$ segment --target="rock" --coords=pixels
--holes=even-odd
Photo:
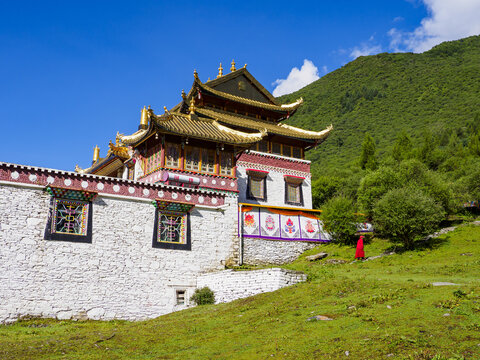
[[[317,260],[322,259],[328,256],[328,253],[320,252],[322,253],[320,253],[313,255],[307,256],[306,259],[310,261],[314,261]]]
[[[73,312],[74,311],[68,310],[62,310],[57,312],[56,317],[59,320],[68,320],[72,318]]]
[[[433,282],[432,285],[435,286],[458,286],[462,284],[457,284],[449,282]]]
[[[328,321],[333,320],[333,319],[326,316],[321,315],[317,315],[312,317],[311,317],[306,320],[309,321]]]
[[[95,308],[93,308],[87,311],[87,314],[89,319],[98,320],[104,315],[105,311],[103,308],[99,307]]]
[[[391,309],[393,308],[389,305],[385,306],[389,309]]]
[[[349,354],[349,351],[345,351],[345,355],[348,356],[349,356],[350,352]]]
[[[329,259],[325,261],[326,263],[333,264],[342,264],[347,263],[347,261],[340,259]]]
[[[463,253],[459,255],[463,256],[471,256],[474,254],[470,253]]]
[[[446,313],[442,316],[446,317],[450,316],[450,313]]]

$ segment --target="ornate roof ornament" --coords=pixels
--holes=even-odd
[[[141,116],[140,125],[143,129],[144,128],[148,127],[148,120],[149,116],[147,110],[147,109],[144,105],[144,107],[141,111]]]
[[[98,146],[96,145],[94,149],[93,159],[93,163],[97,162],[99,158],[100,150]]]
[[[219,69],[218,67],[219,72],[217,76],[217,78],[219,78],[223,76],[223,68],[221,62],[219,67]]]
[[[183,88],[182,91],[181,95],[183,100],[186,100],[186,94]]]
[[[235,64],[235,62],[233,58],[232,61],[230,71],[232,72],[236,71]]]
[[[198,79],[198,74],[195,68],[194,70],[194,78]]]
[[[190,102],[190,106],[189,108],[190,114],[195,114],[195,108],[194,97],[192,97]]]

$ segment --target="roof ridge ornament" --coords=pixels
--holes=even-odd
[[[219,72],[217,76],[217,78],[219,78],[223,76],[223,70],[222,63],[220,63],[219,69],[218,67]]]
[[[186,100],[186,94],[183,88],[181,94],[183,100]]]
[[[142,128],[143,129],[148,127],[148,117],[149,117],[146,106],[145,105],[141,111],[141,113],[140,128]]]
[[[192,97],[190,102],[190,106],[189,108],[190,114],[195,114],[195,104],[194,100],[195,101],[194,97]]]
[[[234,59],[232,59],[230,71],[232,72],[236,71],[235,64],[235,63]]]
[[[100,149],[97,144],[94,149],[93,162],[93,163],[97,162],[100,156],[99,157],[100,153]]]
[[[198,74],[196,69],[194,69],[194,78],[197,79],[198,79]]]

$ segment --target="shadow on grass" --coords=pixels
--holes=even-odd
[[[414,246],[412,249],[408,249],[403,245],[399,243],[394,244],[390,247],[386,249],[386,252],[394,252],[400,254],[410,251],[415,251],[434,250],[439,248],[448,242],[450,238],[450,234],[448,234],[441,238],[433,238],[418,240],[414,242]]]

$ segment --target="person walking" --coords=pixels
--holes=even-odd
[[[365,258],[364,246],[363,242],[364,238],[362,234],[357,242],[356,252],[355,255],[355,259],[359,259],[364,260]]]

